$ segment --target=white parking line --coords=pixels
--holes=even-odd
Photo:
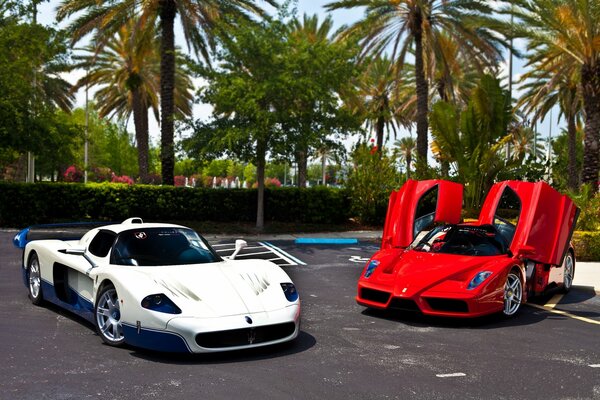
[[[230,247],[232,248],[220,249],[215,249],[216,252],[221,252],[234,251],[235,249],[235,247]],[[245,247],[244,250],[247,249],[261,249],[265,247],[261,246],[247,246],[249,247]]]
[[[594,368],[600,368],[600,364],[593,364],[589,365],[589,367]]]
[[[436,374],[436,377],[443,378],[461,377],[463,377],[467,375],[464,373],[449,373],[447,374]]]
[[[277,255],[289,263],[285,265],[305,265],[307,264],[289,254],[283,250],[267,242],[259,242],[259,244],[263,245],[270,249]]]
[[[235,257],[237,258],[242,257],[252,256],[254,255],[267,254],[274,253],[271,251],[266,251],[262,252],[258,252],[250,253],[239,254]]]

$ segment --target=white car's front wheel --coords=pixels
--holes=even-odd
[[[95,320],[98,333],[104,342],[113,346],[118,346],[124,343],[124,338],[121,320],[120,304],[116,289],[111,285],[106,285],[101,290],[97,298],[95,309]]]
[[[36,253],[32,251],[27,267],[27,272],[29,295],[31,302],[35,305],[40,305],[43,301],[43,296],[41,282],[41,276],[39,259]]]

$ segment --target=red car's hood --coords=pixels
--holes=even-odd
[[[446,282],[451,281],[453,288],[466,288],[473,277],[480,271],[488,270],[493,272],[510,260],[506,255],[494,256],[468,256],[422,252],[411,250],[406,252],[387,265],[380,265],[377,272],[369,279],[370,283],[392,286],[394,296],[409,297],[421,292],[432,289],[442,291]]]

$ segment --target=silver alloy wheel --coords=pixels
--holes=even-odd
[[[121,314],[120,311],[119,301],[116,290],[112,287],[109,287],[102,292],[97,302],[96,309],[96,321],[99,333],[105,342],[112,345],[116,345],[121,344],[124,340],[123,331],[120,319]]]
[[[30,262],[29,267],[29,289],[31,298],[35,301],[39,298],[40,294],[41,282],[40,267],[38,258],[35,256],[33,256]]]
[[[507,277],[506,283],[504,289],[504,306],[503,313],[507,316],[511,316],[515,314],[518,310],[521,304],[522,298],[522,286],[521,281],[517,275],[513,272],[510,272]]]
[[[563,289],[565,292],[570,290],[573,282],[574,274],[574,268],[573,257],[570,251],[567,254],[563,263],[564,270],[564,274]]]

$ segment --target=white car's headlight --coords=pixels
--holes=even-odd
[[[280,283],[281,286],[285,296],[288,301],[293,302],[297,300],[299,296],[294,284],[292,283]]]
[[[180,308],[171,300],[164,294],[160,293],[147,296],[142,300],[141,305],[144,308],[154,311],[170,314],[181,314],[182,312]]]
[[[470,290],[474,289],[481,285],[492,273],[491,271],[484,271],[477,273],[470,282],[467,289]]]

